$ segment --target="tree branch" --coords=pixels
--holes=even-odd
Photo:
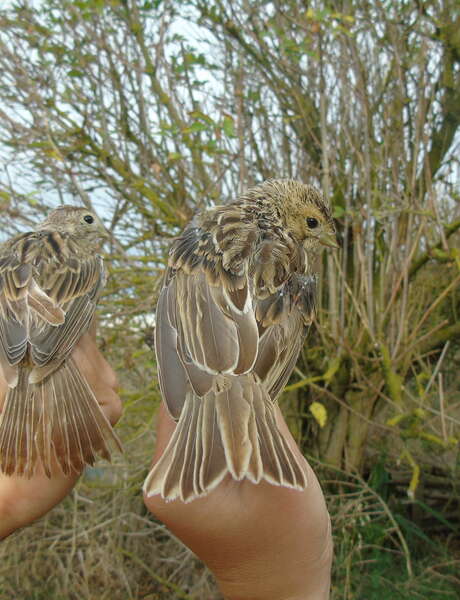
[[[443,247],[442,239],[438,244],[427,249],[425,253],[415,260],[409,270],[409,279],[413,278],[416,273],[433,257],[433,252],[436,250],[441,250]],[[447,239],[453,234],[460,229],[460,218],[447,225],[444,229],[444,235],[446,239]]]

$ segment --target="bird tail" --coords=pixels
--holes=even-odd
[[[200,398],[191,390],[187,392],[184,405],[175,430],[162,456],[150,472],[144,484],[144,491],[149,496],[160,494],[167,500],[178,498],[187,502],[204,495],[217,486],[228,473],[236,480],[248,479],[254,483],[265,480],[273,484],[302,490],[307,484],[304,468],[295,456],[278,428],[275,420],[274,405],[263,385],[253,374],[223,378],[223,383]]]
[[[70,357],[58,369],[38,383],[29,383],[29,369],[19,367],[19,380],[15,387],[8,390],[0,422],[0,471],[8,475],[20,475],[30,478],[34,474],[37,463],[41,462],[47,476],[51,477],[53,467],[57,462],[65,475],[80,472],[86,464],[94,464],[97,454],[110,460],[110,446],[122,450],[120,442],[100,407],[91,389]]]

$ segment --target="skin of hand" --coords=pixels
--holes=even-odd
[[[23,477],[15,476],[10,477],[0,473],[0,539],[4,538],[17,529],[31,523],[45,514],[65,497],[69,493],[76,483],[80,474],[75,474],[68,477],[64,475],[57,465],[50,479],[38,469],[32,478],[28,479]],[[115,373],[99,351],[92,333],[88,332],[82,336],[74,350],[72,356],[82,374],[88,382],[98,402],[109,421],[113,426],[121,416],[121,402],[117,392],[117,381]],[[7,389],[6,382],[0,370],[0,409],[3,403]]]
[[[254,485],[248,481],[238,482],[228,478],[207,496],[186,504],[178,500],[167,503],[159,495],[144,499],[147,507],[155,514],[208,565],[215,575],[222,593],[230,600],[325,600],[329,597],[330,571],[332,556],[332,546],[329,517],[319,484],[313,471],[307,464],[308,487],[301,492],[265,483]],[[76,483],[78,476],[66,477],[57,469],[51,480],[39,472],[32,479],[0,476],[0,538],[6,537],[15,530],[32,522],[42,516],[63,499]],[[79,368],[87,379],[107,417],[113,425],[121,415],[121,403],[116,393],[117,381],[114,373],[99,351],[90,334],[85,334],[75,349],[73,356]],[[162,406],[159,413],[157,446],[154,461],[161,455],[176,425]],[[300,454],[279,412],[277,412],[278,424],[295,452]],[[0,406],[6,391],[6,383],[0,375]]]
[[[247,480],[238,482],[228,477],[206,496],[187,503],[177,500],[167,502],[159,495],[143,498],[147,507],[154,514],[211,569],[225,598],[232,600],[327,600],[329,596],[331,563],[333,554],[330,520],[321,488],[312,469],[301,455],[278,408],[277,411],[278,426],[301,462],[306,465],[308,485],[302,492],[262,482],[256,485]],[[153,464],[159,459],[173,432],[176,424],[162,405],[158,416],[157,441]]]

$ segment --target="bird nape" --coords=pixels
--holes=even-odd
[[[236,480],[248,479],[255,483],[265,480],[273,484],[301,490],[307,484],[303,459],[288,443],[276,424],[275,404],[294,367],[314,314],[316,279],[314,271],[315,258],[323,246],[337,247],[334,226],[329,206],[315,187],[292,180],[267,180],[250,189],[234,202],[208,210],[199,215],[174,242],[170,250],[168,266],[156,311],[155,345],[161,393],[169,413],[178,423],[166,449],[147,477],[143,488],[148,495],[160,494],[167,500],[178,498],[186,502],[207,494],[228,474]]]

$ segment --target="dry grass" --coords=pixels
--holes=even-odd
[[[142,501],[141,487],[150,453],[150,435],[146,433],[127,444],[125,457],[117,457],[113,465],[100,464],[87,472],[71,495],[42,520],[10,537],[3,543],[0,553],[0,600],[15,598],[23,600],[164,600],[169,599],[222,600],[210,573],[164,526],[147,513]],[[453,555],[445,560],[435,548],[429,548],[430,561],[420,562],[397,515],[381,495],[359,477],[351,478],[338,471],[329,471],[316,464],[324,485],[329,489],[328,504],[332,516],[335,542],[335,567],[332,600],[382,600],[386,598],[455,598],[453,590],[460,581],[454,574],[460,563]]]
[[[56,600],[107,600],[191,598],[217,598],[210,575],[194,556],[145,510],[142,499],[141,486],[146,473],[149,443],[145,435],[126,445],[125,456],[116,458],[113,465],[100,464],[95,468],[89,469],[70,496],[43,519],[8,538],[1,547],[0,599],[19,598],[25,600],[51,599]]]
[[[151,457],[154,439],[154,416],[159,400],[153,361],[149,350],[142,348],[138,341],[125,336],[123,344],[114,343],[103,329],[106,355],[122,377],[121,395],[124,401],[124,415],[118,427],[125,449],[124,455],[115,457],[112,465],[101,461],[95,468],[88,469],[71,495],[43,519],[5,540],[0,549],[0,600],[15,598],[23,600],[162,600],[171,599],[222,600],[208,569],[144,508],[141,489]],[[312,462],[324,486],[333,522],[335,554],[332,600],[384,600],[383,591],[393,598],[456,598],[452,591],[459,582],[454,573],[460,564],[453,554],[446,558],[435,544],[426,546],[422,559],[417,554],[417,543],[401,516],[408,506],[395,497],[403,498],[408,484],[400,485],[395,494],[382,484],[382,477],[371,476],[368,484],[360,476],[351,476],[339,470],[326,469],[312,458]]]

